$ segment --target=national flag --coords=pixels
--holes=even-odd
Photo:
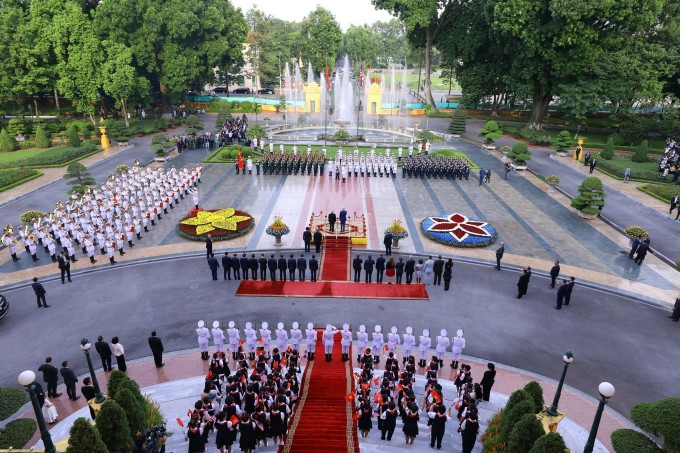
[[[431,397],[432,396],[434,401],[438,403],[441,402],[442,399],[440,393],[435,390],[434,389],[431,393]]]
[[[187,414],[190,418],[192,415],[192,410],[188,410],[187,413]]]
[[[378,377],[375,377],[373,381],[375,385],[379,385],[380,383],[380,379],[382,378]]]
[[[378,404],[382,404],[383,402],[383,398],[381,394],[382,393],[376,393],[375,397],[373,399],[374,402]]]
[[[232,426],[238,424],[240,421],[239,417],[233,414],[229,421],[231,421],[232,425]]]
[[[183,422],[179,416],[177,419],[176,417],[176,420],[178,424],[182,429],[184,426]]]
[[[354,401],[355,397],[355,393],[356,392],[352,391],[345,396],[345,400],[348,402],[350,402]]]
[[[245,340],[241,340],[243,339],[239,340],[238,344],[241,345],[243,345],[245,342]]]
[[[361,89],[364,89],[365,81],[365,75],[364,73],[363,62],[360,66],[359,74],[360,80],[360,85]]]
[[[328,66],[328,62],[326,60],[325,65],[325,74],[327,86],[327,89],[330,90],[331,84],[331,80]]]
[[[402,384],[398,384],[397,386],[397,390],[398,392],[402,392],[403,390],[403,386]]]
[[[370,389],[370,384],[366,383],[362,384],[361,385],[362,390],[367,391]]]
[[[244,169],[244,165],[242,153],[240,149],[239,148],[237,160],[238,167],[242,172]]]
[[[353,421],[358,421],[359,417],[359,413],[358,412],[354,412],[352,416]]]

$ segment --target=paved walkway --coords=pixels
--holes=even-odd
[[[175,432],[170,441],[170,451],[181,451],[184,447],[182,436],[178,435],[177,416],[186,419],[186,411],[200,395],[203,378],[208,370],[208,363],[200,359],[200,353],[196,350],[168,354],[164,357],[165,367],[157,369],[150,357],[129,362],[127,374],[138,383],[141,388],[160,403],[170,430]],[[568,418],[560,423],[559,430],[572,451],[582,451],[598,404],[595,399],[565,384],[558,409]],[[499,408],[504,406],[508,395],[534,379],[543,387],[545,403],[549,405],[556,390],[556,381],[551,379],[511,367],[496,365],[497,374],[491,401],[480,406],[482,413],[487,419]],[[83,398],[74,403],[65,397],[65,389],[61,386],[62,397],[53,400],[58,411],[60,423],[50,429],[54,442],[65,439],[75,418],[90,416]],[[626,419],[608,407],[604,412],[598,435],[598,452],[613,451],[609,437],[614,430],[633,427]],[[445,366],[439,377],[450,382],[444,382],[445,404],[450,405],[455,391],[450,381],[455,378],[448,364],[451,360],[447,358]],[[477,382],[486,368],[486,360],[464,356],[461,361],[472,366],[473,376]],[[452,424],[447,431],[449,442],[444,442],[455,451],[460,451],[460,441]],[[99,369],[97,375],[100,386],[105,393],[108,376]],[[19,416],[33,418],[33,410],[26,406]],[[36,434],[29,444],[41,449],[42,444]],[[422,395],[423,377],[416,382],[416,394]],[[427,437],[427,432],[422,430],[419,437]],[[307,359],[303,359],[301,365],[304,369]],[[230,358],[230,368],[236,367]],[[423,369],[418,368],[418,374],[422,376]],[[481,451],[479,442],[475,451]],[[556,376],[561,370],[555,369]],[[479,436],[486,426],[485,422]]]

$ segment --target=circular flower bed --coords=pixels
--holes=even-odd
[[[213,241],[230,240],[244,235],[254,227],[255,222],[252,216],[245,212],[230,208],[218,210],[206,210],[192,211],[178,223],[178,231],[180,235],[192,240],[205,240],[208,234],[211,234]]]
[[[496,240],[497,234],[494,228],[488,223],[471,218],[458,213],[454,213],[447,216],[441,216],[429,217],[422,220],[421,224],[421,228],[424,234],[429,238],[437,242],[447,245],[459,247],[483,247],[492,243]]]

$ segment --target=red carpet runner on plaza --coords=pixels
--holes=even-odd
[[[350,238],[346,236],[341,236],[335,237],[328,235],[325,241],[325,247],[322,255],[321,270],[321,279],[325,281],[345,281],[349,280],[350,255]]]
[[[302,378],[302,388],[299,401],[290,423],[285,445],[279,448],[279,453],[304,453],[308,452],[359,453],[356,423],[352,420],[351,407],[345,400],[345,396],[353,390],[354,382],[352,375],[351,361],[343,363],[341,356],[340,334],[336,334],[332,362],[325,362],[324,348],[322,341],[322,332],[318,332],[314,361],[308,363]],[[354,356],[350,347],[350,359]]]

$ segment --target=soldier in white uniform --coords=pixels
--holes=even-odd
[[[286,350],[287,345],[288,341],[288,334],[284,327],[284,324],[280,321],[277,326],[277,330],[275,332],[276,336],[276,340],[279,352],[283,354]]]
[[[313,327],[313,323],[308,323],[306,331],[305,330],[306,336],[307,359],[310,361],[314,360],[315,350],[317,338],[317,334]]]
[[[9,248],[12,258],[14,262],[18,261],[20,258],[17,257],[16,247],[17,241],[16,237],[13,234],[13,227],[8,224],[4,230],[4,234],[2,237],[2,244]]]
[[[388,338],[389,352],[396,354],[397,346],[397,345],[401,343],[401,339],[397,332],[398,332],[397,326],[393,326],[391,329],[390,333],[388,334]]]
[[[228,324],[227,334],[229,339],[229,350],[231,353],[233,359],[236,360],[237,358],[237,354],[239,345],[240,337],[239,329],[235,327],[235,322],[231,320]]]
[[[462,351],[465,347],[465,340],[463,337],[463,329],[458,329],[456,335],[452,341],[452,360],[451,367],[457,370]]]
[[[83,243],[91,263],[92,264],[96,263],[97,262],[94,257],[94,255],[95,249],[94,244],[90,238],[89,234],[84,236]]]
[[[436,355],[439,361],[440,370],[443,364],[443,359],[447,348],[449,347],[450,343],[446,329],[442,329],[439,336],[436,337],[436,344],[435,349]]]
[[[290,337],[291,341],[292,349],[299,352],[300,348],[300,345],[302,337],[302,333],[299,327],[299,322],[293,322],[292,327],[290,331]]]
[[[107,241],[106,242],[106,247],[108,256],[111,264],[115,264],[116,262],[114,258],[115,254],[115,243],[113,240],[109,240]]]
[[[361,358],[365,350],[368,343],[368,335],[365,325],[359,325],[359,331],[357,334],[357,340],[358,356],[357,361],[361,363]]]
[[[213,323],[213,329],[212,327],[211,332],[213,339],[214,345],[217,351],[217,352],[221,352],[225,341],[225,336],[223,331],[220,327],[219,321],[215,320]]]
[[[431,340],[430,336],[429,329],[424,329],[422,334],[419,339],[419,347],[418,345],[419,353],[419,367],[426,367],[426,360],[429,349],[431,345]]]
[[[209,344],[210,332],[205,326],[205,322],[201,319],[198,323],[198,327],[196,331],[198,338],[199,349],[201,353],[201,358],[204,360],[209,360],[208,350]]]
[[[372,334],[372,345],[374,361],[376,364],[380,363],[380,355],[383,349],[384,343],[384,337],[381,331],[381,325],[376,325],[373,333]]]
[[[252,323],[247,322],[244,330],[245,336],[245,340],[246,352],[248,353],[250,361],[255,360],[255,349],[257,341],[257,332],[252,327]]]
[[[334,345],[334,340],[335,334],[339,331],[333,325],[327,324],[324,332],[323,333],[323,337],[324,349],[326,358],[326,362],[332,361],[332,353]]]
[[[349,361],[349,348],[352,342],[352,334],[350,330],[348,324],[343,324],[343,329],[341,332],[342,359],[342,361]]]
[[[260,334],[261,343],[263,344],[264,349],[268,354],[270,350],[270,344],[272,339],[271,335],[271,331],[268,328],[268,323],[264,321],[261,325],[261,329],[259,330]]]
[[[403,348],[403,358],[402,360],[405,365],[412,353],[412,350],[416,340],[413,334],[413,330],[410,326],[406,328],[406,332],[403,336],[403,342],[402,340]]]

